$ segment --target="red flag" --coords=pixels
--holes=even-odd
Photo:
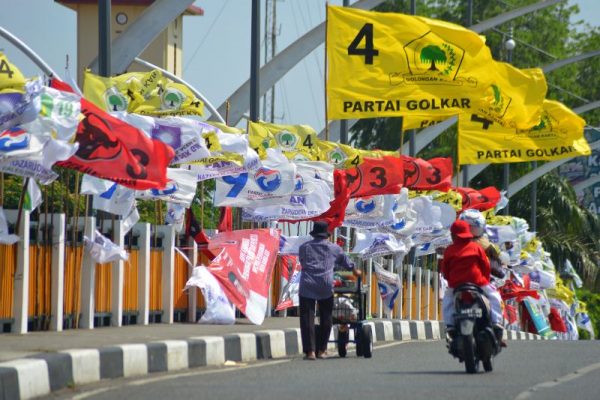
[[[296,255],[282,255],[279,260],[279,266],[281,269],[282,288],[278,304],[275,310],[279,311],[299,305],[299,298],[298,294],[301,266]]]
[[[363,163],[356,167],[347,170],[347,178],[350,191],[350,197],[353,198],[385,194],[395,194],[399,193],[404,181],[403,166],[402,158],[390,156],[385,156],[381,158],[364,158]]]
[[[550,313],[548,316],[549,322],[552,330],[556,332],[560,332],[565,333],[567,332],[567,327],[558,309],[554,307],[550,307]]]
[[[173,148],[159,141],[147,137],[143,132],[121,120],[110,115],[83,98],[81,98],[81,109],[84,116],[78,127],[75,140],[79,143],[79,149],[72,157],[65,161],[56,163],[62,167],[74,169],[97,177],[115,182],[132,189],[143,190],[154,188],[163,188],[168,181],[166,174],[168,165],[174,156]]]
[[[498,288],[502,299],[504,300],[511,299],[516,299],[517,301],[521,301],[527,297],[532,297],[538,299],[540,294],[535,290],[529,290],[520,285],[517,285],[514,281],[507,280],[504,285]]]
[[[482,189],[476,190],[477,189],[458,187],[460,188],[454,188],[462,195],[462,210],[471,209],[476,209],[480,211],[488,210],[496,206],[502,196],[496,187],[491,186]]]
[[[414,190],[432,190],[447,191],[451,189],[452,173],[452,158],[435,158],[428,160],[424,160],[420,158],[415,158],[403,155],[402,157],[404,168],[404,186]]]
[[[219,232],[232,231],[233,229],[233,218],[232,211],[231,207],[222,207],[220,211],[220,216],[218,226],[217,228]]]
[[[219,233],[212,238],[209,243],[209,249],[222,250],[212,261],[208,268],[219,282],[229,300],[253,323],[258,325],[262,324],[265,317],[271,277],[279,249],[279,231],[274,229],[256,229],[254,230],[241,230]]]
[[[186,210],[187,222],[186,229],[185,233],[186,237],[192,237],[195,242],[198,246],[199,251],[210,260],[214,259],[215,256],[208,248],[209,239],[205,232],[202,230],[191,208]]]

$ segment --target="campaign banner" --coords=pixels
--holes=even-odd
[[[248,133],[249,145],[258,152],[261,159],[267,158],[266,148],[279,148],[288,159],[296,161],[318,161],[318,154],[316,146],[317,141],[319,141],[317,133],[313,128],[307,125],[284,125],[250,121],[248,127]]]
[[[245,172],[235,176],[227,176],[216,179],[215,206],[253,207],[253,208],[270,205],[278,205],[285,202],[284,197],[289,198],[296,186],[296,180],[297,170],[295,164],[289,162],[284,155],[273,150],[269,152],[269,157],[262,162],[262,166],[254,172]]]
[[[79,145],[77,152],[67,160],[58,163],[59,166],[77,170],[84,173],[115,182],[133,189],[142,190],[153,188],[162,188],[167,184],[166,169],[174,155],[172,148],[159,141],[149,138],[138,129],[103,111],[82,97],[81,106],[84,117],[79,124],[75,140]]]
[[[540,123],[529,129],[506,128],[476,114],[459,114],[458,137],[458,164],[505,163],[544,160],[550,161],[579,156],[588,156],[592,153],[584,134],[585,121],[571,110],[561,103],[545,99]]]
[[[370,196],[359,198],[350,199],[346,208],[345,217],[343,222],[343,226],[366,229],[373,229],[380,226],[392,225],[396,222],[394,213],[394,209],[397,205],[397,195],[380,195],[378,196]]]
[[[190,207],[196,192],[196,175],[193,171],[177,168],[167,168],[167,176],[168,180],[164,188],[160,189],[155,188],[144,191],[136,191],[136,197],[141,199],[150,200],[161,200],[173,203],[177,203],[182,205],[185,207]]]
[[[453,188],[461,194],[462,198],[462,210],[472,209],[476,209],[480,211],[485,211],[495,207],[501,199],[501,194],[498,189],[492,186],[481,189],[476,189],[463,187]]]
[[[150,138],[160,141],[169,146],[174,150],[175,154],[170,164],[178,164],[192,162],[212,156],[202,135],[218,129],[208,124],[188,118],[176,117],[162,118],[158,118],[123,112],[110,114],[143,131]]]
[[[300,162],[295,164],[297,168],[296,181],[294,190],[289,197],[282,198],[280,204],[276,204],[259,207],[249,207],[243,209],[242,219],[249,221],[260,222],[272,221],[281,219],[292,220],[301,220],[318,216],[322,214],[328,210],[333,199],[333,167],[326,163],[320,162],[314,162],[306,163]]]
[[[219,282],[228,298],[252,323],[259,325],[263,322],[266,312],[271,278],[279,247],[279,231],[274,229],[256,229],[254,230],[241,230],[218,233],[210,239],[208,249],[218,254],[207,268]]]
[[[362,232],[357,230],[355,233],[355,244],[350,253],[358,254],[363,259],[380,256],[399,253],[408,253],[408,250],[403,241],[398,241],[394,235],[390,233],[374,232]]]
[[[206,306],[206,310],[198,322],[201,324],[214,324],[231,325],[235,323],[235,307],[231,304],[217,280],[205,266],[201,265],[193,268],[192,275],[187,281],[184,290],[188,289],[195,286],[201,290],[205,300]]]
[[[399,193],[404,181],[403,168],[403,160],[398,157],[384,156],[380,158],[364,158],[362,163],[356,167],[347,170],[347,177],[351,198],[388,194],[395,194]]]
[[[555,333],[552,330],[550,326],[547,318],[544,314],[539,301],[533,298],[526,298],[522,300],[522,302],[526,309],[533,323],[538,334],[543,337],[549,339],[555,337]]]
[[[30,159],[17,159],[9,161],[0,162],[0,172],[2,172],[10,174],[34,179],[44,185],[50,184],[58,178],[58,175],[51,169],[44,167],[39,161]]]
[[[299,285],[301,273],[301,264],[296,256],[287,255],[289,256],[282,256],[280,261],[282,286],[283,288],[281,292],[280,298],[275,310],[277,311],[281,311],[291,307],[299,306]]]
[[[402,284],[399,275],[386,270],[376,265],[375,265],[374,269],[377,279],[377,285],[382,299],[382,303],[389,317],[399,296],[402,288]]]
[[[404,171],[404,186],[412,190],[437,190],[447,192],[452,186],[452,158],[433,158],[428,160],[402,155]]]
[[[399,116],[410,114],[441,116],[450,116],[473,109],[492,83],[490,69],[495,62],[483,38],[478,34],[463,27],[448,22],[397,13],[364,11],[355,8],[328,6],[327,11],[327,21],[328,25],[326,43],[328,66],[327,77],[328,118],[336,119],[369,118]]]

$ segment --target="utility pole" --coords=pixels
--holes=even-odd
[[[250,88],[250,120],[254,122],[258,122],[260,109],[259,82],[260,58],[260,0],[252,0],[251,33],[251,55]]]
[[[415,157],[416,155],[416,148],[415,141],[416,131],[417,130],[413,129],[409,131],[409,156],[411,157]],[[416,0],[411,0],[410,5],[410,14],[412,15],[416,15]]]
[[[264,29],[265,33],[264,42],[264,66],[276,55],[276,38],[277,34],[276,11],[276,6],[277,0],[265,0],[265,25]],[[273,122],[275,121],[275,84],[263,95],[263,108],[262,112],[264,121]],[[270,109],[270,116],[267,115]]]
[[[512,64],[512,59],[513,51],[516,46],[516,43],[513,38],[513,29],[511,25],[509,32],[509,38],[504,42],[504,46],[507,52],[506,55],[506,60],[508,64]],[[508,192],[510,183],[509,181],[510,165],[507,161],[503,166],[503,184],[505,192],[507,197],[510,197]],[[507,204],[503,211],[504,211],[504,215],[509,215],[509,205]]]
[[[468,27],[472,26],[473,12],[473,0],[468,0],[467,3],[466,17],[465,26]],[[465,164],[462,168],[462,186],[465,187],[469,187],[469,166]]]

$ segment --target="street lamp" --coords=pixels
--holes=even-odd
[[[508,38],[504,43],[504,47],[506,51],[506,60],[508,64],[512,63],[512,53],[516,46],[516,43],[513,38],[513,31],[512,26],[509,30],[509,34]],[[510,167],[508,162],[503,164],[503,184],[505,192],[507,197],[509,196],[508,190],[510,182],[509,181],[509,177]],[[504,215],[509,215],[509,206],[508,203],[504,209]]]

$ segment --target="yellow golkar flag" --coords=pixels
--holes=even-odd
[[[158,70],[153,70],[148,72],[133,72],[107,78],[93,74],[89,71],[85,72],[83,89],[85,97],[96,105],[109,112],[125,111],[140,114],[158,116],[168,116],[203,115],[204,103],[196,97],[185,85],[173,82],[167,78]]]
[[[259,155],[262,160],[267,157],[266,148],[280,148],[289,160],[302,161],[315,161],[319,158],[316,144],[319,140],[316,132],[313,128],[307,125],[283,125],[260,122],[249,122],[248,132],[249,144]]]
[[[404,131],[414,129],[422,129],[430,127],[435,125],[447,119],[448,117],[434,117],[423,115],[404,115],[402,118],[402,130]]]
[[[4,91],[19,92],[23,93],[26,79],[25,78],[18,68],[15,67],[1,51],[0,53],[0,91]]]
[[[486,94],[479,102],[475,113],[483,117],[491,120],[505,127],[521,129],[529,129],[539,124],[542,111],[542,107],[547,91],[547,85],[543,71],[539,68],[521,69],[516,68],[507,63],[495,62],[488,67],[492,81],[486,90]]]
[[[558,101],[544,100],[540,123],[531,129],[523,130],[506,128],[493,121],[481,117],[475,114],[459,114],[458,139],[458,160],[460,164],[523,162],[538,160],[555,160],[579,156],[588,156],[592,153],[584,135],[585,121],[571,110]]]
[[[490,64],[494,62],[483,38],[476,33],[457,25],[441,21],[395,13],[384,13],[365,11],[351,8],[330,6],[327,10],[327,41],[328,73],[327,90],[329,119],[339,119],[385,117],[407,115],[452,116],[461,111],[473,111],[491,84]]]

